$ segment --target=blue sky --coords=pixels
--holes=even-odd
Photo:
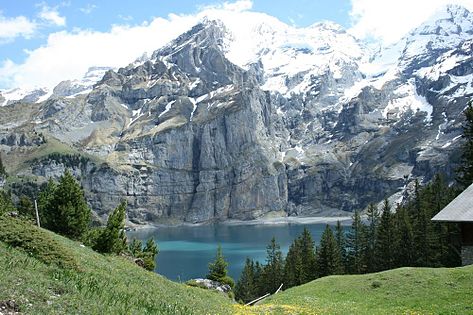
[[[439,7],[448,3],[458,3],[473,11],[473,0],[273,0],[227,0],[228,2],[213,0],[140,0],[126,1],[104,0],[0,0],[0,90],[21,86],[53,86],[63,79],[81,78],[89,66],[123,66],[140,56],[144,52],[156,49],[188,29],[209,10],[217,9],[232,12],[254,11],[269,14],[288,24],[299,27],[305,27],[319,21],[328,20],[341,24],[352,34],[360,39],[375,39],[385,44],[394,42],[423,21]]]

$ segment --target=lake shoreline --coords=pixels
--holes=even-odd
[[[194,223],[182,222],[170,224],[150,223],[141,225],[128,222],[127,229],[135,230],[154,229],[162,227],[197,226],[201,226],[215,224],[233,226],[256,225],[287,225],[292,224],[296,225],[315,224],[335,224],[338,220],[343,225],[347,225],[351,224],[352,216],[318,216],[308,217],[290,216],[288,217],[260,218],[252,220],[234,220],[232,219],[224,221]]]

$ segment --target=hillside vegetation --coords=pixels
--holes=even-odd
[[[170,281],[161,276],[138,267],[126,258],[99,254],[88,248],[48,231],[14,219],[2,217],[0,223],[0,301],[15,300],[23,314],[232,314],[231,300],[222,294],[188,286]]]
[[[473,266],[457,268],[403,268],[377,273],[362,275],[349,275],[324,277],[303,285],[289,289],[266,300],[259,306],[247,307],[236,304],[222,294],[169,281],[161,276],[140,268],[124,257],[101,255],[78,243],[13,218],[3,217],[0,222],[0,301],[15,300],[23,314],[473,314]]]

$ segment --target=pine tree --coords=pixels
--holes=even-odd
[[[70,238],[78,240],[87,231],[90,219],[90,215],[91,211],[86,202],[84,196],[82,189],[70,172],[66,171],[60,179],[58,186],[54,185],[49,182],[45,189],[40,195],[40,203],[43,225],[52,231]]]
[[[364,259],[364,255],[366,242],[364,241],[365,237],[365,227],[362,222],[359,212],[355,211],[352,218],[352,223],[351,227],[347,236],[347,266],[344,268],[350,273],[360,274],[364,272],[366,268]]]
[[[367,272],[373,272],[377,270],[375,255],[376,246],[377,240],[377,232],[379,221],[379,211],[377,207],[372,203],[368,207],[367,212],[368,222],[368,226],[366,230],[366,240],[365,259],[367,266]]]
[[[322,235],[319,247],[317,249],[317,256],[316,260],[317,270],[318,277],[322,277],[335,274],[340,274],[342,271],[342,267],[340,259],[340,250],[333,235],[333,233],[329,225],[327,225]]]
[[[410,217],[404,207],[398,205],[396,212],[394,216],[395,226],[395,242],[394,244],[396,256],[395,259],[395,267],[414,266],[415,251],[414,236]]]
[[[387,199],[384,200],[382,214],[380,220],[379,227],[377,233],[377,244],[376,251],[377,259],[376,259],[378,266],[379,270],[393,269],[395,260],[394,253],[394,244],[395,238],[394,229],[390,205]]]
[[[234,281],[227,275],[228,269],[227,271],[228,264],[225,260],[223,255],[221,246],[219,245],[217,249],[216,257],[214,262],[209,263],[209,272],[206,277],[211,280],[217,281],[222,283],[229,284],[233,289],[234,285]]]
[[[11,196],[3,190],[0,190],[0,216],[6,213],[13,212],[16,210],[11,199]]]
[[[154,239],[150,238],[151,239],[148,239],[144,248],[142,251],[142,257],[144,262],[145,268],[146,269],[150,271],[152,271],[156,269],[156,257],[159,251]]]
[[[280,245],[276,241],[274,237],[273,237],[270,242],[266,249],[267,255],[266,260],[266,264],[263,268],[261,276],[261,284],[266,292],[267,293],[274,293],[279,287],[283,283],[284,263],[282,253],[280,249]]]
[[[337,245],[340,251],[340,260],[342,267],[342,273],[345,273],[345,267],[347,264],[346,243],[346,238],[345,233],[341,224],[337,219],[337,223],[335,229],[335,239],[337,243]]]
[[[429,239],[429,232],[430,218],[427,213],[427,211],[421,191],[421,187],[417,179],[415,183],[414,199],[413,199],[411,208],[413,220],[413,225],[415,248],[416,257],[415,258],[416,266],[429,266],[429,258],[431,249]]]
[[[255,266],[253,260],[246,258],[245,266],[235,287],[235,299],[244,303],[248,303],[258,297],[257,290],[255,282]]]
[[[301,283],[306,283],[315,279],[316,277],[316,267],[315,244],[312,237],[310,232],[306,227],[299,238],[301,254],[301,262],[302,266],[300,279]]]
[[[284,282],[285,288],[289,288],[295,286],[305,283],[303,280],[303,267],[302,256],[301,243],[298,237],[290,246],[285,260],[284,271]]]
[[[124,232],[125,225],[125,221],[126,209],[127,205],[126,201],[122,201],[119,206],[115,209],[109,217],[105,229],[103,229],[101,234],[98,239],[93,249],[103,253],[112,253],[119,254],[126,249],[126,236]]]
[[[462,190],[466,188],[473,183],[473,101],[470,102],[464,112],[465,118],[465,123],[463,127],[463,134],[462,136],[465,140],[462,150],[461,165],[458,170],[457,180],[461,186]]]

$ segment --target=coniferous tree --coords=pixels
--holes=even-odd
[[[377,251],[376,249],[377,259],[376,259],[378,266],[379,270],[383,270],[390,269],[394,267],[395,258],[394,247],[395,236],[393,223],[390,204],[387,199],[385,199],[377,233]]]
[[[301,284],[314,280],[316,277],[316,267],[315,244],[312,237],[310,232],[306,227],[299,238],[301,254],[301,261],[302,265],[300,281],[301,281]]]
[[[341,224],[338,220],[335,229],[335,239],[337,243],[337,245],[340,251],[340,260],[342,267],[342,274],[343,272],[344,274],[347,263],[346,244],[346,238],[345,233]]]
[[[316,263],[317,267],[317,275],[320,277],[336,274],[340,274],[342,271],[342,267],[340,259],[340,250],[334,237],[331,229],[329,225],[327,225],[322,235],[319,247],[317,249]]]
[[[225,260],[223,254],[220,244],[217,249],[216,257],[214,261],[209,264],[209,272],[206,277],[211,280],[217,281],[222,283],[229,284],[233,289],[234,285],[234,281],[227,275],[228,269],[227,271],[228,264]]]
[[[284,282],[285,288],[289,288],[304,283],[302,279],[303,277],[303,271],[302,252],[300,238],[296,238],[290,246],[288,252],[286,256],[284,267]]]
[[[376,246],[377,240],[377,233],[379,221],[379,211],[377,207],[372,203],[370,203],[367,210],[368,224],[366,231],[366,238],[365,259],[367,267],[367,272],[373,272],[377,270],[375,255]]]
[[[263,268],[262,264],[258,261],[257,260],[254,264],[254,278],[255,290],[256,294],[258,297],[263,295],[267,293],[266,289],[264,286],[262,275],[263,273]]]
[[[126,201],[122,201],[118,207],[112,212],[108,219],[106,227],[102,231],[93,249],[103,253],[112,253],[119,254],[126,249],[126,236],[124,232],[125,224],[126,209],[127,205]]]
[[[266,292],[267,293],[274,293],[279,287],[283,283],[284,263],[282,253],[280,249],[280,245],[276,241],[274,237],[273,237],[270,242],[266,249],[267,254],[266,259],[266,264],[263,268],[260,278],[261,284]]]
[[[156,257],[158,253],[158,248],[154,240],[155,239],[149,238],[151,239],[148,239],[142,252],[142,257],[144,262],[145,268],[146,269],[150,271],[152,271],[156,269]]]
[[[462,136],[465,140],[462,150],[461,165],[458,170],[457,180],[460,185],[462,190],[466,189],[469,185],[473,183],[473,101],[470,102],[464,112],[465,118],[465,122],[463,128],[463,134]]]
[[[416,258],[415,256],[416,266],[429,266],[430,259],[431,245],[429,235],[430,218],[427,212],[426,206],[424,200],[418,180],[416,180],[415,183],[414,197],[411,208],[413,220],[413,226]]]
[[[397,267],[410,266],[414,265],[415,252],[414,235],[413,231],[410,217],[406,210],[403,206],[398,206],[396,212],[394,216],[395,226],[395,242],[394,244],[396,256],[395,259],[395,264]]]
[[[347,264],[344,268],[350,273],[360,274],[364,272],[366,268],[364,258],[365,247],[366,243],[364,239],[365,239],[365,227],[362,222],[359,212],[355,211],[352,218],[352,223],[351,227],[347,236]]]
[[[257,288],[255,282],[255,266],[254,262],[250,258],[246,258],[245,266],[235,287],[235,299],[244,303],[248,303],[258,297]]]
[[[42,214],[42,221],[44,226],[52,231],[73,239],[80,239],[87,230],[89,224],[91,211],[86,202],[84,196],[82,189],[71,173],[67,171],[61,177],[57,186],[49,182],[44,191],[40,192],[40,206]]]
[[[12,212],[16,210],[11,199],[11,197],[8,193],[3,190],[0,190],[0,216],[6,213]]]

